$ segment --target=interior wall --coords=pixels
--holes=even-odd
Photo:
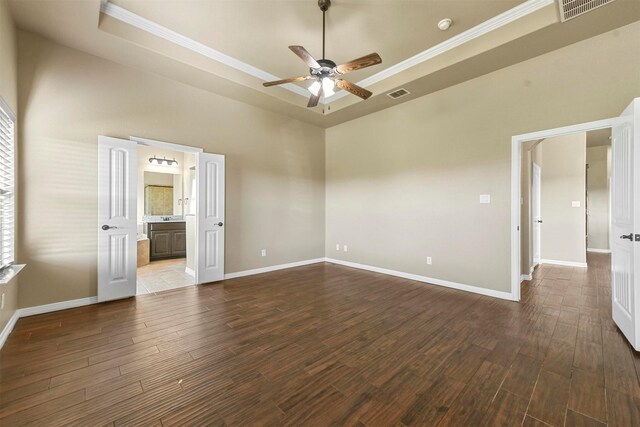
[[[610,172],[610,146],[599,146],[595,147],[588,147],[586,151],[586,160],[588,165],[587,182],[588,204],[588,249],[592,249],[606,251],[610,251],[610,239],[609,235],[610,227]]]
[[[6,0],[0,0],[0,96],[11,109],[13,113],[17,116],[18,112],[17,91],[17,63],[16,40],[16,30],[8,8],[8,4]],[[18,306],[18,284],[19,278],[16,277],[4,285],[0,285],[0,294],[4,294],[5,302],[4,308],[0,310],[0,331],[2,331],[7,323],[14,314]],[[20,147],[16,146],[16,157],[20,156]],[[20,216],[16,214],[16,222],[20,222]],[[16,201],[19,201],[20,194],[16,194]],[[22,259],[17,258],[17,262],[20,263]],[[16,252],[18,239],[15,239],[16,243]]]
[[[541,217],[543,221],[541,228],[541,257],[544,261],[557,261],[586,264],[586,226],[585,205],[586,183],[586,133],[582,132],[565,136],[545,139],[540,145],[542,158],[541,171]],[[572,206],[577,202],[578,206]]]
[[[19,87],[22,157],[19,185],[23,195],[19,205],[23,220],[19,228],[20,258],[29,265],[22,274],[19,306],[25,307],[96,296],[97,235],[97,135],[127,138],[131,135],[204,148],[206,152],[226,155],[226,218],[225,273],[324,257],[325,196],[324,129],[148,73],[133,69],[68,48],[27,32],[19,31],[18,36]],[[260,257],[262,248],[267,249],[267,257]]]
[[[510,209],[511,136],[519,134],[616,116],[640,93],[640,22],[616,30],[417,99],[328,129],[326,133],[326,253],[328,257],[499,291],[510,292]],[[479,194],[491,194],[491,204],[479,204]],[[336,249],[336,244],[348,245],[348,252]],[[427,257],[432,257],[432,265],[427,264]]]

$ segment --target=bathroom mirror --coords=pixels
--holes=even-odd
[[[160,216],[165,215],[169,216],[174,215],[183,215],[182,184],[181,186],[182,179],[180,174],[173,174],[144,171],[144,215],[149,215]]]

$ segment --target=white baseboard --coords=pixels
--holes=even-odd
[[[514,301],[513,295],[509,292],[498,291],[479,287],[471,285],[462,284],[434,278],[377,267],[345,261],[330,258],[326,258],[324,261],[354,268],[375,272],[408,279],[426,283],[474,293],[493,297],[507,300]]]
[[[20,316],[19,315],[18,310],[16,310],[7,323],[0,334],[0,349],[1,349],[12,331],[15,326],[16,323]]]
[[[522,280],[520,281],[528,281],[532,280],[532,276],[533,275],[529,274],[528,275],[522,274],[520,279]]]
[[[574,262],[557,260],[541,259],[539,264],[547,264],[565,266],[587,268],[587,263],[578,262]]]
[[[195,271],[193,269],[186,267],[185,268],[185,273],[195,278]]]
[[[0,334],[0,349],[1,349],[9,335],[12,331],[16,323],[19,318],[52,312],[73,308],[94,304],[98,302],[97,296],[79,299],[59,302],[45,305],[38,306],[19,309],[16,310],[3,330]]]
[[[318,258],[307,260],[284,264],[277,265],[254,269],[226,274],[224,275],[225,280],[247,276],[269,272],[274,271],[317,263],[325,262],[326,258]]]
[[[612,250],[608,249],[588,248],[587,248],[587,252],[600,253],[610,254]]]
[[[73,308],[94,304],[98,303],[98,298],[96,296],[73,300],[59,302],[55,303],[32,307],[24,308],[17,310],[20,318],[57,311]]]

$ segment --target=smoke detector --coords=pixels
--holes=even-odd
[[[452,24],[452,19],[448,18],[445,18],[438,22],[438,27],[441,31],[445,31],[449,29]]]

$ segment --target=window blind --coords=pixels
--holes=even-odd
[[[13,115],[6,104],[0,99],[0,269],[4,268],[14,263],[15,208],[15,120]]]

